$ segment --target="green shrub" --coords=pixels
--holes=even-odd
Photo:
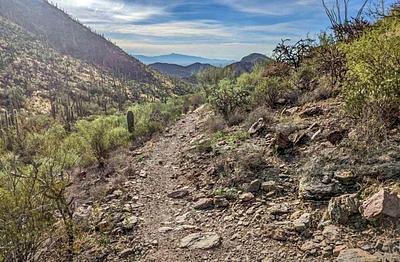
[[[110,116],[106,117],[99,117],[93,121],[81,120],[77,122],[76,127],[78,135],[82,137],[90,146],[92,152],[97,160],[99,164],[103,164],[104,159],[106,159],[110,150],[112,150],[120,146],[128,143],[130,135],[128,131],[125,127],[126,125],[124,116]]]
[[[248,106],[249,96],[249,91],[242,87],[237,85],[234,81],[226,79],[222,79],[219,83],[217,88],[212,91],[212,94],[209,98],[210,102],[214,109],[217,113],[221,114],[225,121],[229,121],[231,117],[240,112],[245,110]]]
[[[340,47],[344,52],[346,56],[348,70],[343,92],[349,112],[356,116],[360,116],[371,108],[387,108],[384,113],[388,113],[392,112],[393,108],[399,108],[400,104],[400,44],[400,19],[396,17],[382,19],[371,29],[367,31],[359,38],[348,44],[344,44]]]
[[[283,97],[284,93],[288,91],[290,86],[288,82],[284,79],[279,77],[267,77],[269,78],[264,78],[259,82],[252,95],[252,99],[254,106],[260,106],[264,105],[273,108],[275,108],[279,99]]]

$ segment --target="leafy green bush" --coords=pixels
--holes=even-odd
[[[264,105],[273,108],[275,108],[279,99],[283,97],[284,93],[288,91],[289,87],[290,87],[288,81],[282,78],[276,77],[267,77],[269,78],[264,78],[260,81],[256,87],[254,92],[252,94],[252,100],[255,107]]]
[[[394,108],[399,108],[400,104],[400,58],[400,19],[397,17],[389,17],[380,21],[371,29],[367,31],[359,38],[348,44],[343,44],[341,48],[344,52],[346,56],[348,70],[345,84],[343,92],[346,100],[348,111],[357,116],[361,116],[364,112],[371,111],[367,108],[387,108],[384,113],[391,113]]]
[[[109,151],[114,149],[120,146],[128,143],[130,135],[128,131],[125,127],[126,124],[124,116],[109,116],[107,117],[99,117],[93,121],[81,120],[77,122],[76,127],[77,131],[77,135],[81,137],[88,143],[93,154],[97,160],[99,164],[103,164],[104,159],[106,159]]]
[[[221,114],[223,118],[227,121],[237,113],[244,110],[248,105],[249,91],[238,85],[233,81],[226,79],[222,79],[219,83],[217,88],[212,91],[212,94],[209,98],[209,100],[214,109],[217,113]]]

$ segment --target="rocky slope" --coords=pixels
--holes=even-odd
[[[386,143],[365,150],[357,141],[358,130],[340,114],[341,105],[334,99],[297,108],[288,108],[259,120],[247,133],[248,126],[225,127],[222,132],[214,133],[209,131],[209,119],[214,117],[205,106],[190,113],[159,136],[152,139],[142,147],[116,152],[102,171],[96,168],[77,172],[70,192],[75,196],[77,208],[75,214],[76,222],[84,229],[77,254],[78,261],[104,260],[109,261],[333,261],[399,261],[400,241],[398,235],[400,210],[399,199],[395,194],[400,192],[397,179],[400,169],[398,130],[394,130]]]
[[[115,73],[120,74],[129,79],[168,87],[168,80],[156,73],[134,58],[125,53],[124,51],[103,37],[93,32],[60,10],[50,4],[44,0],[0,0],[0,16],[1,16],[19,25],[61,54],[70,56],[79,60],[97,65]]]

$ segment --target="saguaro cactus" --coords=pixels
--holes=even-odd
[[[135,128],[134,126],[135,122],[134,119],[134,115],[132,111],[128,111],[127,114],[127,121],[128,131],[131,133],[133,133]]]

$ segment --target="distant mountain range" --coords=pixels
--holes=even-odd
[[[205,69],[214,67],[213,65],[207,64],[195,63],[191,65],[187,66],[183,66],[174,64],[160,63],[155,63],[148,65],[152,68],[164,74],[180,78],[189,78],[193,76],[199,72]]]
[[[172,53],[168,55],[152,56],[132,55],[143,63],[148,65],[156,63],[175,64],[175,65],[188,66],[197,63],[205,64],[209,64],[214,66],[223,67],[230,64],[234,62],[233,60],[215,59],[206,58],[202,57],[185,55]]]
[[[176,64],[158,62],[148,65],[152,68],[164,74],[175,77],[187,79],[193,76],[202,70],[215,67],[214,65],[207,63],[206,64],[198,62],[185,66],[180,65]],[[237,76],[243,73],[253,71],[254,65],[260,62],[268,61],[272,59],[262,54],[257,53],[253,53],[243,58],[238,62],[232,63],[224,67],[225,68],[220,70],[230,70],[233,74]]]

